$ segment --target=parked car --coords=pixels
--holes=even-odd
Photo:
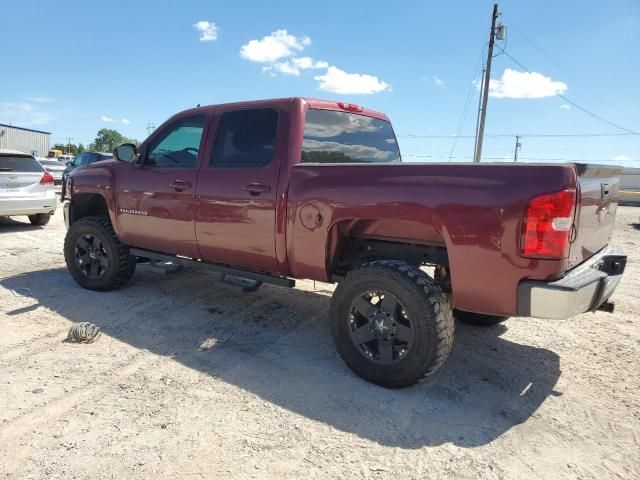
[[[62,175],[62,193],[65,194],[66,182],[69,174],[78,167],[95,163],[100,161],[113,159],[112,153],[102,152],[85,152],[80,154],[79,154],[67,163]]]
[[[65,165],[56,160],[44,158],[37,158],[38,162],[53,176],[55,185],[59,185],[62,184],[62,176],[64,171],[66,167]]]
[[[31,155],[12,150],[0,149],[0,216],[27,216],[32,224],[41,226],[46,225],[55,211],[57,203],[54,188],[54,177]]]
[[[613,309],[609,298],[621,279],[627,259],[620,248],[609,244],[619,197],[619,167],[576,164],[403,164],[388,116],[353,104],[298,98],[218,105],[193,109],[174,115],[138,147],[127,143],[114,149],[116,160],[90,165],[71,173],[64,211],[68,229],[63,250],[70,275],[84,288],[102,291],[120,287],[132,277],[138,258],[202,265],[225,275],[248,279],[256,289],[262,281],[291,288],[296,277],[338,283],[329,308],[331,331],[338,352],[357,375],[386,387],[405,387],[433,374],[445,361],[454,340],[454,313],[461,321],[490,326],[513,316],[561,319],[589,311]],[[433,267],[433,275],[426,274],[424,266]]]

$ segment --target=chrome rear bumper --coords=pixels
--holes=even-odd
[[[522,281],[518,287],[518,315],[523,316],[553,319],[561,319],[568,318],[587,311],[595,311],[608,300],[620,282],[626,263],[627,258],[620,246],[609,245],[583,263],[566,273],[564,277],[553,282],[533,281]]]

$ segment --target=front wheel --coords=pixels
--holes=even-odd
[[[65,238],[64,248],[65,262],[70,273],[76,282],[84,288],[92,290],[103,291],[117,289],[129,280],[135,271],[136,257],[129,255],[129,248],[121,243],[116,235],[108,218],[104,217],[85,217],[73,223],[70,227]]]
[[[336,289],[332,298],[330,316],[332,336],[337,349],[345,362],[355,373],[366,380],[388,388],[397,388],[410,386],[432,375],[445,361],[453,343],[454,325],[451,308],[444,294],[431,278],[419,269],[404,262],[392,260],[382,260],[369,263],[349,273]]]

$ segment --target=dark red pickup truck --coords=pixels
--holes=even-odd
[[[192,263],[211,268],[227,276],[243,277],[256,288],[263,282],[292,287],[294,277],[338,283],[331,304],[330,319],[335,345],[347,364],[361,377],[388,387],[408,386],[434,373],[444,361],[453,342],[454,314],[459,320],[482,325],[494,324],[510,316],[531,316],[556,319],[614,306],[608,300],[620,280],[627,259],[619,248],[609,245],[619,194],[619,168],[577,164],[403,164],[393,130],[386,115],[351,104],[299,98],[289,98],[200,107],[179,113],[160,126],[139,148],[127,143],[114,149],[114,158],[74,170],[67,184],[65,259],[71,275],[83,287],[95,290],[115,289],[131,278],[137,262],[147,259]]]

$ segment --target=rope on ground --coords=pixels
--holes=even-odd
[[[79,343],[92,343],[100,336],[101,332],[99,327],[91,323],[87,322],[79,322],[73,324],[69,329],[67,337],[67,341]]]

